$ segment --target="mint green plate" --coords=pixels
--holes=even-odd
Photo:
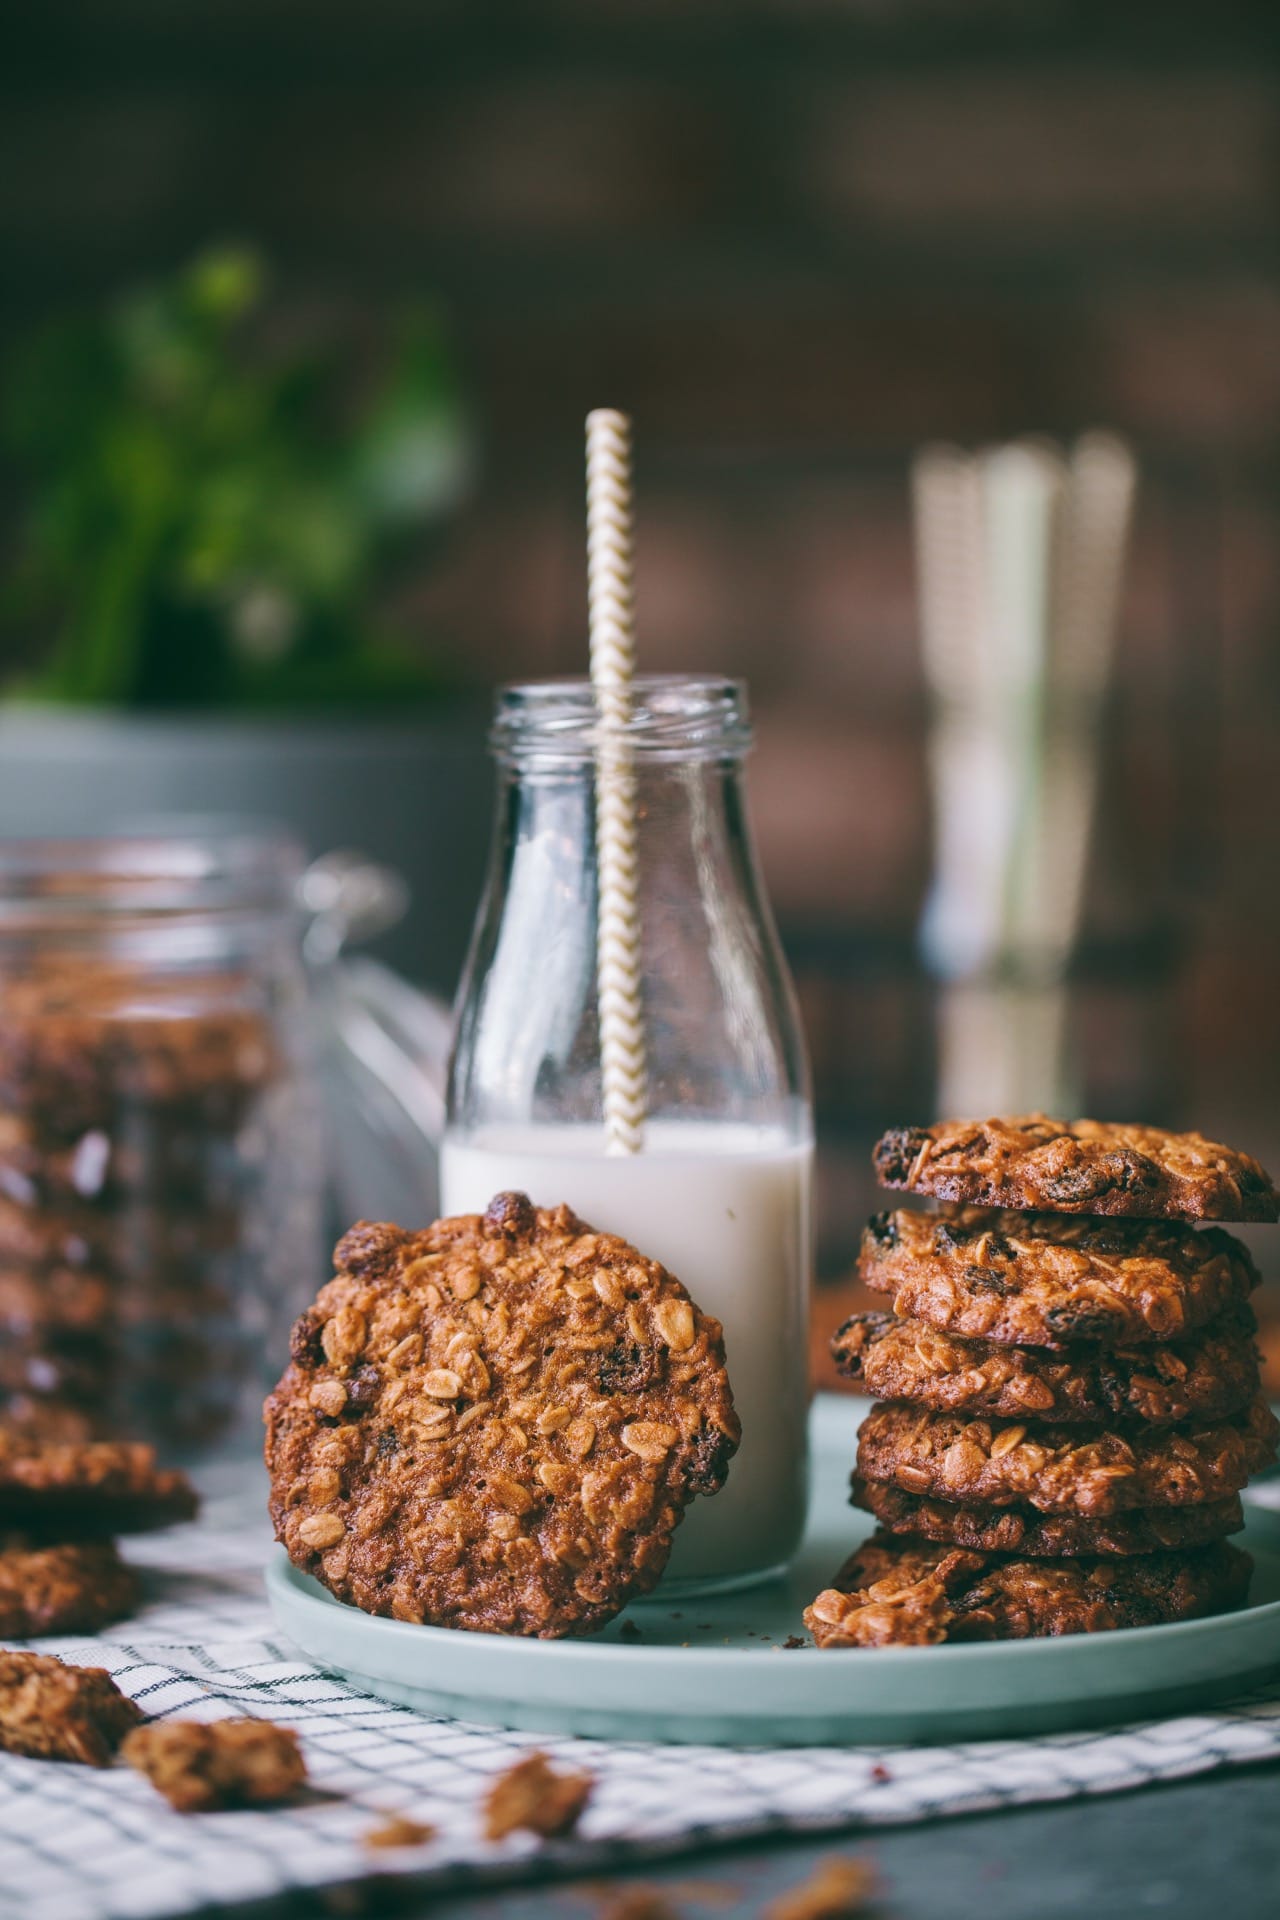
[[[787,1578],[716,1600],[664,1601],[661,1592],[627,1611],[642,1637],[622,1639],[619,1620],[591,1640],[538,1641],[436,1629],[370,1616],[338,1602],[278,1553],[266,1571],[268,1593],[278,1625],[313,1661],[367,1692],[416,1709],[483,1724],[622,1739],[723,1744],[824,1744],[940,1741],[1061,1731],[1173,1713],[1239,1694],[1280,1676],[1280,1518],[1254,1509],[1242,1540],[1257,1561],[1250,1605],[1235,1614],[1150,1628],[1010,1643],[846,1651],[780,1650],[788,1636],[803,1632],[800,1614],[871,1524],[847,1505],[848,1477],[862,1404],[824,1395],[813,1408],[814,1486],[809,1525],[799,1558]]]

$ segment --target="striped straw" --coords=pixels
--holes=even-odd
[[[596,779],[598,894],[597,973],[606,1152],[611,1155],[636,1154],[643,1146],[647,1078],[641,1001],[636,796],[628,723],[631,715],[635,660],[629,418],[613,410],[595,410],[587,416],[588,582],[591,677],[600,716]]]

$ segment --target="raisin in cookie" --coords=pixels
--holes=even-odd
[[[1142,1429],[1100,1433],[1060,1426],[1013,1423],[924,1411],[903,1402],[874,1406],[860,1427],[856,1470],[864,1479],[887,1482],[909,1492],[955,1502],[998,1506],[1028,1504],[1041,1510],[1094,1517],[1137,1508],[1213,1503],[1241,1490],[1252,1473],[1274,1461],[1280,1428],[1261,1395],[1245,1413],[1228,1422],[1169,1431]]]
[[[1109,1516],[1087,1518],[1071,1513],[1045,1514],[1030,1506],[967,1506],[906,1492],[888,1483],[863,1480],[854,1474],[852,1503],[873,1514],[883,1530],[973,1551],[1028,1554],[1034,1557],[1125,1556],[1199,1547],[1244,1528],[1243,1508],[1237,1495],[1192,1506],[1133,1509]]]
[[[874,1292],[891,1295],[895,1312],[961,1335],[1006,1343],[1060,1348],[1080,1340],[1107,1346],[1179,1339],[1245,1300],[1259,1278],[1247,1248],[1219,1229],[1197,1230],[1171,1222],[1103,1221],[1094,1218],[965,1208],[947,1216],[903,1211],[875,1215],[863,1233],[858,1275]]]
[[[1158,1426],[1223,1418],[1242,1410],[1258,1391],[1259,1357],[1254,1341],[1256,1326],[1251,1310],[1241,1305],[1196,1333],[1170,1344],[1111,1349],[1080,1345],[1063,1350],[1019,1347],[954,1335],[922,1322],[884,1313],[854,1314],[833,1336],[830,1347],[839,1371],[876,1399],[909,1401],[935,1410],[1101,1424],[1120,1418]]]
[[[128,1615],[138,1602],[139,1588],[137,1578],[108,1541],[33,1547],[24,1541],[8,1542],[0,1537],[0,1637],[13,1638],[88,1632]]]
[[[820,1648],[846,1648],[1025,1638],[1114,1630],[1202,1617],[1244,1603],[1253,1564],[1248,1555],[1222,1541],[1193,1553],[1158,1553],[1126,1559],[1008,1559],[876,1534],[850,1557],[824,1592],[805,1611],[804,1620]]]
[[[1251,1156],[1191,1133],[1171,1133],[1149,1127],[1082,1120],[1070,1123],[1035,1115],[892,1129],[877,1144],[873,1157],[879,1183],[958,1203],[1098,1215],[1273,1222],[1280,1218],[1280,1198],[1268,1174]]]
[[[688,1499],[721,1486],[740,1432],[726,1376],[720,1324],[699,1312],[677,1280],[620,1238],[592,1231],[566,1207],[537,1212],[524,1195],[498,1195],[486,1213],[441,1220],[423,1233],[361,1223],[338,1244],[335,1278],[294,1328],[292,1364],[267,1404],[267,1454],[274,1524],[294,1563],[317,1576],[338,1597],[368,1611],[441,1626],[546,1637],[593,1631],[657,1582]]]

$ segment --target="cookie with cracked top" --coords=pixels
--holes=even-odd
[[[139,1443],[112,1441],[65,1442],[49,1440],[5,1425],[0,1428],[0,1530],[14,1530],[57,1541],[97,1539],[114,1534],[150,1530],[193,1517],[197,1506],[196,1494],[182,1472],[158,1468],[152,1448]]]
[[[965,1505],[909,1493],[888,1483],[864,1480],[853,1475],[851,1503],[871,1513],[884,1531],[973,1551],[1024,1554],[1034,1557],[1118,1556],[1193,1549],[1243,1529],[1244,1513],[1238,1494],[1193,1506],[1132,1509],[1113,1515],[1088,1518],[1069,1513],[1044,1513],[1028,1505],[1003,1508]]]
[[[1034,1114],[890,1129],[878,1142],[872,1157],[879,1183],[962,1204],[1144,1218],[1272,1222],[1280,1218],[1280,1197],[1270,1177],[1253,1157],[1192,1132],[1176,1133],[1140,1125],[1058,1120]]]
[[[136,1703],[122,1694],[105,1669],[74,1666],[47,1655],[0,1649],[0,1750],[29,1757],[64,1760],[101,1767],[109,1766],[122,1738],[144,1718]]]
[[[1222,1541],[1191,1553],[1156,1553],[1123,1560],[1004,1558],[876,1533],[850,1556],[825,1591],[805,1610],[804,1619],[819,1648],[847,1648],[1029,1638],[1115,1630],[1199,1618],[1244,1604],[1253,1565],[1248,1554]]]
[[[926,1411],[902,1402],[875,1405],[859,1429],[857,1472],[866,1480],[887,1482],[908,1492],[958,1503],[996,1506],[1029,1505],[1043,1511],[1101,1517],[1136,1508],[1194,1505],[1218,1501],[1240,1491],[1252,1473],[1275,1461],[1280,1427],[1261,1393],[1244,1413],[1227,1422],[1171,1430],[1130,1428],[1126,1433],[994,1420]]]
[[[838,1369],[874,1399],[906,1401],[940,1411],[1104,1425],[1117,1419],[1161,1426],[1223,1418],[1242,1410],[1257,1393],[1260,1357],[1255,1342],[1256,1323],[1249,1307],[1239,1306],[1197,1332],[1172,1343],[1110,1349],[1085,1344],[1063,1349],[1027,1348],[955,1335],[922,1322],[884,1313],[856,1313],[839,1328],[829,1344]]]
[[[89,1632],[128,1615],[138,1603],[139,1591],[137,1576],[120,1558],[112,1542],[85,1542],[36,1547],[23,1540],[9,1541],[0,1536],[0,1637],[21,1638],[54,1634]]]
[[[1059,1349],[1081,1341],[1108,1347],[1178,1340],[1246,1301],[1259,1276],[1245,1245],[1218,1228],[1198,1230],[1177,1223],[1011,1212],[989,1209],[958,1209],[943,1216],[903,1210],[875,1215],[863,1232],[858,1274],[871,1291],[891,1296],[895,1313],[964,1336],[1011,1344]]]
[[[268,1402],[266,1450],[274,1525],[293,1562],[365,1611],[436,1625],[550,1638],[593,1631],[654,1585],[666,1564],[675,1528],[692,1496],[718,1490],[739,1439],[718,1322],[699,1312],[677,1279],[620,1238],[592,1230],[565,1207],[537,1211],[523,1194],[503,1194],[483,1214],[444,1219],[422,1232],[360,1222],[334,1253],[338,1273],[294,1327],[291,1365]]]

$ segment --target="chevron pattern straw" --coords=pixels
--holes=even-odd
[[[598,888],[597,974],[606,1152],[614,1156],[639,1152],[643,1144],[647,1077],[641,999],[636,794],[631,748],[627,735],[635,670],[630,421],[623,413],[601,409],[587,417],[588,581],[591,677],[600,715],[596,804]]]

